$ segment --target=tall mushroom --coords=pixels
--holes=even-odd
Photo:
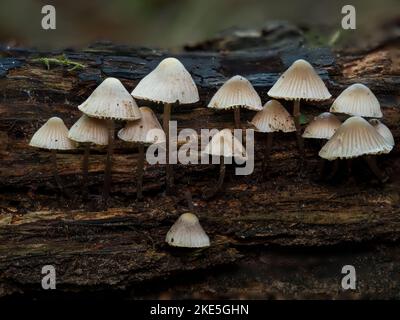
[[[75,149],[76,146],[74,142],[68,138],[68,130],[63,121],[63,120],[58,117],[51,117],[33,136],[29,144],[30,146],[48,150],[52,151],[51,152],[51,157],[53,173],[54,178],[57,186],[61,192],[65,193],[61,182],[58,175],[57,164],[57,150],[68,150]]]
[[[273,133],[280,131],[287,133],[297,131],[292,117],[282,105],[281,103],[275,100],[269,100],[264,106],[262,110],[256,113],[251,122],[255,127],[256,131],[266,133],[265,146],[266,144],[265,152],[262,163],[263,175],[270,155],[273,139]]]
[[[158,66],[150,73],[141,80],[132,92],[132,96],[138,99],[162,103],[164,104],[163,123],[163,127],[166,134],[166,185],[168,193],[173,184],[173,170],[172,166],[169,162],[170,139],[169,134],[169,125],[171,110],[173,104],[191,104],[199,101],[199,96],[197,88],[190,74],[181,62],[175,58],[166,58],[160,62]]]
[[[371,157],[371,155],[375,155],[388,153],[392,150],[393,146],[388,143],[365,119],[357,116],[353,116],[345,121],[336,131],[329,141],[323,146],[319,153],[319,156],[328,160],[343,159],[350,159],[362,156],[366,156],[367,162],[372,172],[383,182],[387,179],[386,178],[376,165],[375,158]]]
[[[107,78],[97,87],[85,102],[77,108],[90,117],[99,118],[108,120],[108,148],[107,153],[105,175],[103,197],[104,206],[106,207],[110,191],[111,180],[112,158],[114,145],[115,125],[115,120],[125,120],[130,121],[140,119],[140,111],[135,101],[119,80],[115,78]]]
[[[247,160],[247,154],[245,149],[238,139],[232,135],[231,129],[223,129],[213,136],[210,142],[208,143],[203,151],[206,154],[219,157],[220,168],[218,181],[216,185],[214,190],[209,197],[213,196],[218,193],[221,189],[223,185],[225,174],[225,158],[234,158],[243,160]]]
[[[89,162],[90,148],[91,144],[104,146],[108,144],[108,132],[107,121],[103,119],[91,118],[86,115],[82,115],[74,125],[70,128],[68,136],[70,139],[76,141],[84,146],[84,153],[82,169],[83,175],[83,195],[86,199],[88,195],[88,180]]]
[[[269,89],[268,95],[274,98],[294,101],[293,114],[295,121],[298,145],[300,154],[304,159],[304,144],[301,136],[300,111],[300,104],[301,100],[312,101],[321,101],[330,99],[331,95],[322,80],[318,75],[310,63],[302,59],[299,59],[292,64],[280,77],[270,90]]]
[[[234,109],[234,114],[235,128],[239,129],[241,128],[240,113],[240,107],[256,111],[262,110],[262,105],[260,97],[248,80],[242,76],[236,75],[223,84],[214,95],[208,105],[208,108],[219,109]]]
[[[161,143],[165,142],[165,134],[159,122],[151,109],[147,107],[140,107],[141,115],[141,119],[127,122],[126,126],[118,132],[118,136],[121,140],[129,142],[137,143],[139,152],[139,156],[137,164],[137,199],[143,199],[142,190],[143,181],[144,161],[144,151],[145,145],[156,143]]]
[[[383,116],[381,110],[379,101],[376,97],[368,87],[359,83],[357,83],[350,86],[343,91],[335,100],[330,108],[330,112],[337,113],[341,113],[348,114],[354,116],[380,118]]]
[[[395,144],[394,138],[389,128],[380,121],[377,119],[370,119],[369,122],[377,131],[381,136],[385,138],[385,139],[390,145],[394,146]]]

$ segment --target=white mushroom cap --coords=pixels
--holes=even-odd
[[[76,147],[74,142],[68,138],[68,130],[63,121],[63,120],[58,117],[52,117],[34,134],[29,144],[30,146],[35,147],[51,150],[68,150],[73,149]]]
[[[199,101],[199,96],[197,88],[189,72],[185,68],[181,62],[175,58],[167,58],[162,60],[157,67],[140,81],[132,92],[133,96],[138,99],[147,100],[155,102],[168,103],[190,104]]]
[[[208,106],[209,108],[220,109],[228,109],[237,107],[241,107],[257,111],[262,110],[262,105],[261,100],[258,94],[255,90],[250,82],[245,78],[241,76],[236,75],[224,83],[218,90],[212,98]]]
[[[343,91],[336,99],[333,103],[330,109],[330,112],[341,113],[357,116],[368,117],[373,117],[380,118],[383,116],[381,111],[380,104],[376,97],[369,88],[362,84],[357,83],[350,86]]]
[[[108,119],[123,120],[135,120],[140,118],[140,111],[135,101],[119,80],[115,78],[107,78],[97,87],[84,103],[83,103],[78,107],[80,111],[91,117]]]
[[[371,155],[389,153],[393,148],[365,119],[355,116],[348,119],[340,126],[332,137],[322,148],[319,153],[320,157],[330,160],[334,160],[338,158],[353,158],[365,155]]]
[[[341,121],[333,114],[328,112],[325,112],[314,118],[312,122],[307,126],[302,136],[304,138],[326,139],[330,139],[336,131],[341,125]]]
[[[108,129],[106,120],[102,119],[91,118],[86,115],[82,115],[74,125],[70,128],[68,136],[71,140],[82,143],[92,143],[98,145],[108,145]]]
[[[141,119],[127,122],[126,126],[118,132],[118,137],[122,140],[129,142],[136,142],[149,144],[156,143],[161,143],[165,142],[165,134],[157,118],[154,113],[150,108],[146,107],[140,107]]]
[[[206,247],[210,246],[210,242],[209,238],[203,229],[199,222],[198,218],[194,214],[190,213],[183,213],[178,219],[168,232],[166,236],[166,241],[169,245],[177,247],[198,248]]]
[[[377,119],[372,119],[368,121],[370,122],[370,124],[374,127],[381,136],[383,136],[390,145],[394,146],[395,144],[394,138],[389,128],[380,121]]]
[[[276,131],[291,132],[296,131],[295,125],[292,117],[282,105],[281,103],[275,100],[269,100],[264,106],[262,110],[258,112],[254,117],[251,122],[256,128],[257,131],[262,132],[278,132]]]
[[[245,149],[242,144],[232,133],[230,129],[223,129],[213,136],[210,142],[206,146],[203,152],[210,155],[228,157],[232,157],[240,159],[247,159],[247,154]]]
[[[279,98],[287,100],[299,100],[301,99],[313,101],[320,101],[330,99],[331,95],[322,80],[311,65],[311,64],[301,58],[292,64],[280,77],[270,90],[269,89],[268,95],[274,98]]]

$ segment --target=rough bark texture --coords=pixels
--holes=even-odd
[[[252,176],[235,176],[228,166],[225,192],[206,202],[201,195],[215,184],[218,166],[204,165],[179,166],[175,171],[176,193],[172,196],[164,196],[164,171],[162,166],[145,165],[144,184],[144,202],[136,202],[135,170],[138,152],[133,147],[116,140],[110,208],[106,213],[98,210],[103,179],[105,149],[91,150],[89,170],[90,200],[83,204],[81,190],[81,171],[84,148],[71,152],[57,154],[60,177],[74,198],[65,200],[54,187],[49,153],[29,148],[28,142],[33,133],[51,116],[60,116],[69,127],[80,117],[77,107],[105,77],[118,77],[129,90],[163,58],[171,54],[165,51],[100,43],[85,49],[56,52],[39,52],[34,50],[0,47],[0,296],[40,291],[41,267],[47,264],[56,265],[58,289],[64,292],[99,291],[132,288],[131,297],[155,297],[164,290],[159,286],[155,290],[143,289],[150,279],[159,284],[168,278],[170,290],[166,297],[284,297],[342,297],[339,287],[340,264],[358,263],[367,280],[369,270],[380,272],[387,281],[366,283],[352,297],[393,297],[398,295],[400,284],[389,280],[399,270],[387,266],[388,258],[395,266],[394,249],[390,247],[380,250],[382,244],[399,242],[400,234],[400,170],[398,145],[389,155],[379,158],[379,164],[391,178],[385,185],[378,184],[361,159],[354,164],[356,182],[348,182],[343,164],[338,178],[329,182],[318,182],[318,147],[305,140],[307,166],[301,173],[298,169],[298,153],[294,134],[276,135],[268,167],[269,174],[267,182],[260,178],[264,136],[256,134],[256,168]],[[312,48],[305,44],[302,32],[292,25],[268,25],[258,36],[232,33],[188,48],[174,55],[180,59],[191,73],[200,91],[201,102],[196,105],[177,107],[172,110],[172,120],[178,120],[178,128],[221,128],[234,126],[232,112],[215,112],[205,106],[218,87],[231,76],[238,74],[248,77],[265,102],[267,92],[282,71],[298,58],[305,58],[313,64],[335,98],[349,83],[360,82],[368,85],[381,102],[384,115],[383,121],[392,131],[397,142],[400,135],[400,93],[400,51],[398,38],[385,39],[367,49],[336,52],[328,48]],[[179,215],[187,210],[184,190],[191,190],[194,204],[203,226],[212,239],[212,247],[206,250],[186,251],[169,249],[164,243],[165,233]],[[297,252],[315,250],[312,255],[319,263],[326,258],[339,266],[325,280],[323,266],[313,273],[308,267],[312,263]],[[318,253],[319,248],[342,248],[347,253],[362,244],[375,248],[346,258],[336,252],[327,257]],[[332,100],[322,104],[302,105],[302,112],[309,118],[327,110]],[[263,268],[256,270],[259,265],[274,269],[297,268],[299,280],[283,272],[269,273]],[[44,58],[56,58],[61,63],[77,62],[85,66],[74,70],[51,61],[48,70]],[[196,278],[184,283],[172,280],[187,273]],[[254,113],[242,111],[242,124],[250,120]],[[161,120],[162,105],[151,105]],[[215,266],[235,263],[223,272]],[[207,269],[206,274],[193,270]],[[275,250],[265,250],[268,245]]]

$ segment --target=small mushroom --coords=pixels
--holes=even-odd
[[[350,86],[343,91],[336,99],[333,103],[330,109],[330,112],[348,114],[354,116],[369,117],[380,118],[383,116],[381,111],[380,104],[377,98],[368,87],[359,83],[357,83]]]
[[[106,208],[109,196],[111,183],[112,158],[113,154],[115,129],[115,120],[125,120],[130,121],[140,119],[140,111],[135,101],[119,80],[115,78],[107,78],[97,87],[84,103],[83,103],[77,108],[90,117],[104,119],[108,119],[108,145],[104,185],[103,196],[104,208]]]
[[[255,126],[256,131],[266,133],[266,137],[265,141],[266,145],[265,152],[262,163],[263,173],[264,174],[270,154],[272,146],[273,137],[273,133],[280,131],[287,133],[297,131],[292,117],[282,105],[281,103],[275,100],[271,100],[266,103],[261,111],[257,112],[253,119],[252,118],[251,124]]]
[[[236,75],[224,83],[218,90],[212,98],[208,105],[208,108],[219,109],[234,109],[235,128],[239,129],[241,128],[240,113],[240,108],[242,107],[251,110],[258,111],[262,110],[262,105],[261,100],[258,94],[255,90],[250,82],[245,78],[241,76]]]
[[[395,144],[394,138],[389,128],[380,121],[377,119],[373,119],[369,120],[370,124],[374,127],[381,136],[385,138],[385,139],[390,145],[394,146]]]
[[[75,143],[68,138],[68,130],[63,121],[63,120],[57,117],[51,117],[33,136],[29,144],[30,146],[48,150],[52,151],[51,152],[51,158],[53,170],[53,173],[56,184],[60,191],[68,195],[64,189],[58,175],[57,166],[57,150],[68,150],[75,149],[76,147]]]
[[[175,58],[166,58],[160,62],[158,66],[150,73],[141,80],[132,92],[132,96],[138,99],[156,102],[164,103],[163,126],[166,136],[166,182],[167,192],[169,192],[173,184],[173,168],[169,160],[170,139],[169,136],[169,126],[172,104],[191,104],[199,101],[199,97],[197,88],[190,74],[181,62]]]
[[[223,129],[213,136],[210,142],[206,146],[203,152],[209,155],[220,157],[220,167],[219,178],[215,188],[213,192],[207,197],[211,197],[218,193],[221,189],[223,185],[225,174],[225,158],[233,158],[245,160],[247,159],[247,154],[245,149],[238,139],[232,135],[231,129]]]
[[[300,100],[313,101],[321,101],[330,99],[331,95],[322,80],[318,75],[310,63],[302,59],[299,59],[292,64],[280,77],[270,90],[269,89],[268,95],[274,98],[294,101],[293,116],[294,116],[299,150],[302,158],[304,158],[304,143],[301,136],[300,111]]]
[[[321,149],[326,142],[325,140],[329,140],[340,126],[342,122],[333,114],[328,112],[324,112],[319,115],[313,119],[305,129],[302,137],[310,139],[318,139],[320,143],[320,147]],[[324,169],[326,160],[321,158],[319,166],[320,178],[324,178]],[[338,160],[335,160],[332,171],[328,178],[333,177],[336,172],[338,168]]]
[[[375,128],[364,119],[358,116],[353,116],[345,121],[336,131],[329,141],[323,146],[319,153],[319,156],[328,160],[343,159],[351,159],[363,156],[366,156],[366,160],[372,172],[383,182],[387,179],[377,166],[375,158],[371,157],[373,155],[385,154],[390,152],[393,148],[375,129]]]
[[[166,236],[166,242],[171,246],[177,247],[194,248],[201,248],[210,246],[210,242],[209,238],[202,227],[197,216],[191,213],[183,213],[178,219],[170,229]]]
[[[140,107],[141,117],[139,120],[131,121],[127,122],[126,126],[118,132],[118,136],[121,140],[129,142],[137,143],[139,152],[139,157],[137,165],[137,199],[143,199],[142,191],[144,167],[144,151],[145,145],[156,143],[165,143],[165,134],[160,124],[152,110],[147,107]]]
[[[85,200],[88,195],[88,180],[89,162],[90,148],[91,144],[104,146],[108,144],[108,130],[107,121],[103,119],[91,118],[86,115],[82,115],[74,125],[70,128],[68,136],[71,140],[81,143],[84,147],[84,153],[82,169],[83,175],[83,196]]]

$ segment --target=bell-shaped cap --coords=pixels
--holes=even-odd
[[[118,137],[122,140],[129,142],[134,142],[148,144],[157,143],[161,143],[165,142],[165,134],[155,114],[150,108],[146,107],[140,107],[141,117],[139,120],[131,121],[127,122],[126,126],[118,132]]]
[[[286,132],[291,132],[296,131],[295,125],[292,117],[282,105],[281,103],[275,100],[269,100],[264,106],[262,110],[258,112],[254,117],[251,122],[255,127],[257,131],[262,132],[275,132],[279,131]]]
[[[58,117],[52,117],[34,134],[29,144],[30,146],[40,148],[51,150],[66,150],[75,149],[76,146],[74,142],[68,138],[68,130],[63,121],[63,120]]]
[[[374,127],[381,136],[383,136],[390,145],[394,146],[395,144],[394,138],[389,128],[380,121],[377,119],[372,119],[368,121],[370,122],[370,124]]]
[[[199,96],[197,88],[190,74],[181,62],[175,58],[167,58],[162,60],[157,67],[140,81],[132,92],[132,96],[138,99],[146,100],[155,102],[168,103],[190,104],[199,101]]]
[[[241,142],[233,135],[230,129],[223,129],[213,136],[210,142],[206,146],[203,152],[210,155],[217,156],[221,156],[230,158],[232,157],[243,160],[247,159],[247,154],[245,149]]]
[[[274,98],[289,100],[301,100],[320,101],[330,99],[331,95],[322,80],[311,65],[311,64],[301,58],[292,64],[280,77],[270,90],[269,89],[268,95]]]
[[[388,153],[392,150],[393,146],[388,143],[375,129],[375,128],[364,119],[357,116],[355,116],[348,119],[340,126],[332,137],[322,148],[319,153],[320,157],[330,160],[334,160],[338,158],[353,158],[365,155],[372,155]]]
[[[108,145],[108,129],[106,120],[88,117],[87,115],[82,115],[74,125],[70,128],[68,136],[70,139],[80,143],[92,143],[98,145]]]
[[[306,128],[302,136],[303,138],[326,139],[330,139],[336,131],[341,125],[341,121],[333,114],[328,112],[324,112],[313,119],[313,120]]]
[[[115,78],[107,78],[95,89],[85,102],[78,107],[80,111],[91,117],[97,118],[121,120],[135,120],[140,118],[140,111],[135,101],[119,80]]]
[[[330,109],[330,112],[347,114],[355,116],[380,118],[383,116],[381,111],[380,104],[376,97],[368,87],[359,83],[357,83],[350,86],[343,91],[336,99],[333,103]]]
[[[203,229],[198,219],[195,214],[189,213],[183,213],[178,219],[168,232],[166,236],[166,241],[169,245],[177,247],[195,248],[210,247],[210,242],[209,238]]]
[[[241,76],[236,75],[224,83],[218,90],[212,98],[208,106],[209,108],[220,109],[228,109],[238,107],[242,107],[248,109],[257,111],[262,110],[262,105],[261,100],[258,94],[249,81],[245,78]]]

